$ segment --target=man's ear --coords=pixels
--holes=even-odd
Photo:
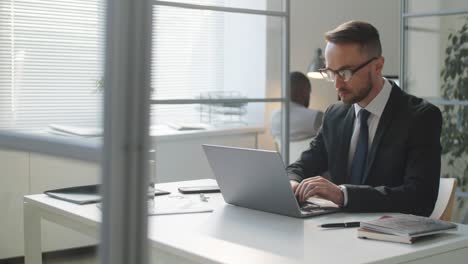
[[[376,61],[375,65],[375,69],[378,74],[382,75],[383,67],[384,66],[385,58],[382,56],[380,56]]]

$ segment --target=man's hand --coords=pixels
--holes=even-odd
[[[298,189],[299,183],[299,182],[292,180],[290,180],[290,183],[293,191],[295,194],[297,187]]]
[[[325,178],[321,176],[316,176],[302,181],[302,182],[294,187],[292,181],[291,183],[294,192],[297,198],[301,202],[306,201],[308,198],[316,195],[333,202],[338,205],[342,206],[344,201],[344,195],[340,188],[336,185]]]

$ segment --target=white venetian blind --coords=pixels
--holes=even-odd
[[[200,93],[212,91],[218,91],[223,89],[224,75],[224,13],[192,9],[187,9],[154,5],[153,12],[153,50],[152,77],[153,99],[193,99],[199,97]],[[200,116],[196,105],[152,105],[152,117],[153,123],[161,124],[174,121],[193,122],[200,122]],[[203,4],[218,5],[225,1],[213,0],[206,0]]]
[[[0,128],[31,129],[42,129],[53,123],[92,126],[101,126],[102,94],[96,92],[96,82],[102,78],[103,66],[103,56],[104,0],[0,0]]]
[[[104,31],[104,0],[0,0],[0,129],[44,129],[50,124],[62,124],[84,126],[101,126],[102,104],[102,93],[96,92],[97,82],[102,79],[103,71]],[[153,8],[153,37],[152,86],[154,99],[192,99],[198,97],[200,93],[223,90],[224,74],[225,17],[223,12],[218,12],[161,6],[155,4]],[[196,105],[152,105],[152,124],[179,121],[197,122],[201,120]],[[223,4],[225,0],[205,0],[203,4],[218,5]]]

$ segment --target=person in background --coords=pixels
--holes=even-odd
[[[433,210],[438,194],[441,164],[441,147],[440,140],[442,117],[439,109],[427,101],[405,93],[394,83],[382,77],[384,62],[379,34],[376,28],[369,23],[358,21],[349,21],[326,33],[325,38],[327,42],[325,51],[326,67],[320,71],[325,79],[334,83],[341,101],[332,105],[326,110],[320,132],[312,139],[309,149],[302,153],[301,158],[287,168],[288,174],[292,188],[299,201],[304,201],[308,198],[316,195],[328,199],[349,211],[362,212],[397,212],[428,216]]]
[[[290,111],[290,141],[297,141],[311,138],[316,135],[320,127],[323,115],[323,112],[307,108],[309,107],[311,88],[310,80],[301,72],[292,72],[290,75],[290,92],[291,96]],[[270,121],[271,133],[275,138],[278,143],[281,136],[281,120],[282,115],[279,109],[272,112]]]

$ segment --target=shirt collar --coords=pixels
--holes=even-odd
[[[291,101],[290,102],[290,106],[293,107],[303,107],[306,108],[304,106],[295,102]]]
[[[379,93],[365,108],[368,111],[372,114],[377,116],[380,118],[383,112],[387,102],[390,96],[392,86],[389,81],[385,78],[382,79],[384,79],[384,83],[382,89]],[[352,105],[354,105],[355,113],[355,114],[357,118],[359,112],[362,108],[356,103]]]

